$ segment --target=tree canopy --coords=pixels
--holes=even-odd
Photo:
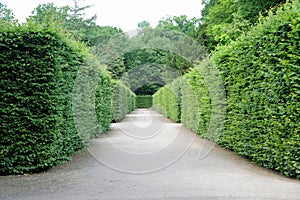
[[[110,37],[114,35],[122,32],[122,30],[118,28],[107,26],[101,26],[97,25],[95,21],[97,17],[96,14],[90,18],[86,19],[84,16],[84,11],[92,6],[78,7],[79,6],[73,7],[66,6],[60,7],[56,7],[52,2],[47,4],[42,4],[35,8],[32,14],[32,16],[28,19],[37,22],[46,24],[55,22],[61,25],[65,29],[72,33],[76,38],[85,43],[89,46],[95,46],[100,43],[107,41]]]
[[[10,9],[5,5],[0,2],[0,20],[2,20],[6,21],[11,22],[15,21],[15,18],[12,10]]]
[[[263,1],[241,0],[203,0],[204,6],[205,6],[202,12],[202,21],[203,25],[202,29],[199,29],[199,32],[206,37],[206,46],[209,51],[214,50],[216,46],[228,44],[229,42],[234,40],[238,37],[244,32],[248,31],[257,21],[260,15],[266,15],[266,11],[273,7],[277,6],[286,1],[284,0],[267,0]]]

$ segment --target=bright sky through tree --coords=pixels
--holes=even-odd
[[[118,27],[126,31],[130,31],[136,29],[138,23],[144,20],[149,21],[152,27],[157,25],[157,23],[162,17],[173,16],[186,15],[191,18],[194,17],[201,18],[201,8],[202,10],[201,0],[78,0],[79,6],[88,5],[94,5],[91,9],[86,10],[87,16],[97,15],[97,24],[102,25],[108,25]],[[74,6],[74,0],[0,0],[1,3],[6,4],[8,8],[12,9],[17,19],[22,22],[29,16],[34,8],[39,4],[53,2],[57,6],[69,5]]]

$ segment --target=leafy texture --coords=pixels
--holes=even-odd
[[[221,138],[220,144],[256,162],[265,167],[277,170],[285,175],[300,178],[300,105],[300,56],[300,37],[300,5],[298,0],[292,3],[288,3],[274,12],[270,12],[266,18],[261,18],[259,23],[246,34],[242,35],[238,40],[220,48],[213,57],[224,77],[227,96],[227,119],[225,125],[225,129]]]
[[[99,79],[99,83],[97,88],[96,97],[96,103],[95,101],[96,106],[96,110],[98,123],[101,127],[101,132],[105,132],[108,131],[112,120],[112,115],[111,111],[112,103],[111,98],[112,100],[112,92],[111,79],[107,72],[106,71],[102,71],[101,78]]]
[[[98,65],[93,59],[89,57],[87,49],[81,44],[69,38],[57,28],[49,26],[45,27],[34,23],[12,26],[14,25],[1,26],[0,37],[0,57],[1,69],[0,67],[1,81],[0,94],[2,98],[0,102],[0,139],[0,174],[20,174],[38,172],[52,167],[68,160],[73,153],[83,148],[87,145],[88,140],[94,132],[85,132],[86,135],[79,135],[76,129],[73,116],[72,103],[74,86],[78,70],[82,65],[88,68],[82,74],[91,74]],[[106,87],[102,93],[98,92],[98,98],[102,97],[101,103],[107,108],[98,108],[97,111],[100,119],[105,115],[109,116],[110,105],[108,101],[111,88],[108,76],[100,73],[98,77],[94,77],[101,88]],[[95,102],[86,101],[85,107],[88,109],[92,108]],[[108,121],[103,122],[99,120],[103,125],[107,131]]]
[[[137,96],[136,97],[136,108],[151,108],[152,106],[152,96],[148,95],[139,95]]]
[[[210,97],[207,86],[205,84],[203,76],[197,68],[194,68],[188,73],[183,76],[181,87],[181,120],[184,125],[202,136],[206,135],[208,131],[208,127],[210,119],[211,110],[210,101]]]
[[[202,0],[205,6],[202,12],[202,17],[203,23],[198,30],[204,39],[204,40],[199,42],[203,42],[206,47],[208,51],[214,50],[216,46],[228,44],[231,41],[236,39],[244,32],[249,30],[254,25],[261,14],[266,15],[266,11],[273,7],[280,5],[282,3],[286,2],[286,0],[266,0],[262,1],[244,0]]]
[[[134,110],[135,108],[135,101],[136,95],[127,87],[121,82],[119,81],[115,81],[111,84],[113,84],[112,104],[112,117],[113,121],[117,122],[123,119],[127,113],[128,113]]]
[[[200,72],[197,68],[193,68],[190,72],[186,74],[182,77],[174,80],[171,84],[169,84],[159,90],[153,96],[153,103],[154,107],[158,112],[162,113],[167,117],[171,119],[176,122],[181,122],[188,128],[204,136],[207,132],[211,109],[210,106],[210,100],[208,90],[203,78]]]

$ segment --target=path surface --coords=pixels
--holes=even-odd
[[[99,199],[202,199],[300,199],[300,181],[286,178],[274,172],[261,168],[242,158],[207,141],[200,138],[178,124],[174,124],[157,113],[149,110],[136,110],[125,118],[121,123],[113,124],[111,132],[96,139],[94,143],[88,151],[80,153],[74,156],[73,161],[52,169],[44,173],[24,176],[10,176],[0,177],[0,200],[11,199],[33,200],[54,199],[82,199],[86,200]]]

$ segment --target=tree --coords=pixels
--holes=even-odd
[[[285,0],[267,0],[263,1],[243,0],[204,0],[205,7],[202,11],[202,20],[204,24],[204,30],[199,30],[206,38],[206,46],[209,51],[214,50],[217,45],[224,45],[237,38],[244,32],[248,31],[251,26],[255,24],[260,14],[265,15],[267,10],[273,7],[285,2]]]
[[[119,79],[126,70],[126,68],[124,64],[124,54],[130,51],[131,46],[131,42],[128,36],[123,32],[122,32],[118,34],[107,35],[107,39],[106,37],[101,43],[98,43],[92,51],[97,57],[100,62],[101,63],[107,65],[107,69],[111,74],[112,78],[117,79]]]
[[[159,23],[157,27],[181,32],[190,36],[192,36],[197,27],[199,26],[200,20],[194,17],[195,18],[189,19],[186,15],[182,15],[180,16],[176,16],[164,18],[159,21]]]
[[[123,79],[127,72],[131,72],[132,68],[142,73],[134,78],[142,80],[144,84],[134,90],[139,94],[153,94],[160,87],[164,85],[163,81],[157,81],[162,84],[157,84],[153,80],[147,79],[142,79],[143,75],[147,74],[148,77],[160,77],[162,76],[157,69],[157,65],[162,65],[166,68],[170,68],[177,72],[177,74],[181,75],[187,72],[193,66],[192,63],[195,59],[201,59],[205,54],[204,48],[199,48],[199,44],[197,42],[191,35],[193,35],[197,27],[198,20],[194,18],[191,20],[185,16],[173,17],[166,20],[161,20],[159,26],[155,28],[148,27],[150,24],[146,21],[139,22],[138,26],[141,30],[138,35],[130,38],[124,34],[120,34],[110,38],[107,43],[99,44],[95,50],[95,52],[100,62],[106,64],[109,71],[114,79]],[[174,79],[175,76],[171,77],[165,77],[166,80]],[[131,76],[128,80],[132,80]],[[134,88],[137,84],[133,84]]]
[[[14,15],[11,9],[8,9],[6,5],[5,5],[0,2],[0,20],[2,20],[6,21],[11,22],[15,21]]]
[[[219,2],[221,0],[202,0],[202,5],[203,3],[204,7],[201,11],[202,18],[205,18],[209,12],[209,9]]]
[[[75,8],[69,7],[70,6],[56,7],[53,3],[42,4],[35,8],[29,20],[34,21],[38,23],[45,24],[57,23],[65,29],[71,33],[79,40],[86,43],[89,46],[95,46],[98,44],[108,40],[108,38],[115,34],[122,33],[121,29],[116,28],[107,26],[103,27],[99,26],[95,23],[97,16],[95,15],[90,18],[86,19],[85,20],[83,11],[91,7],[91,6],[78,7],[77,3],[75,4]]]
[[[150,23],[151,22],[146,21],[142,21],[140,22],[139,22],[137,26],[138,26],[138,32],[141,32],[146,29],[151,28]]]

